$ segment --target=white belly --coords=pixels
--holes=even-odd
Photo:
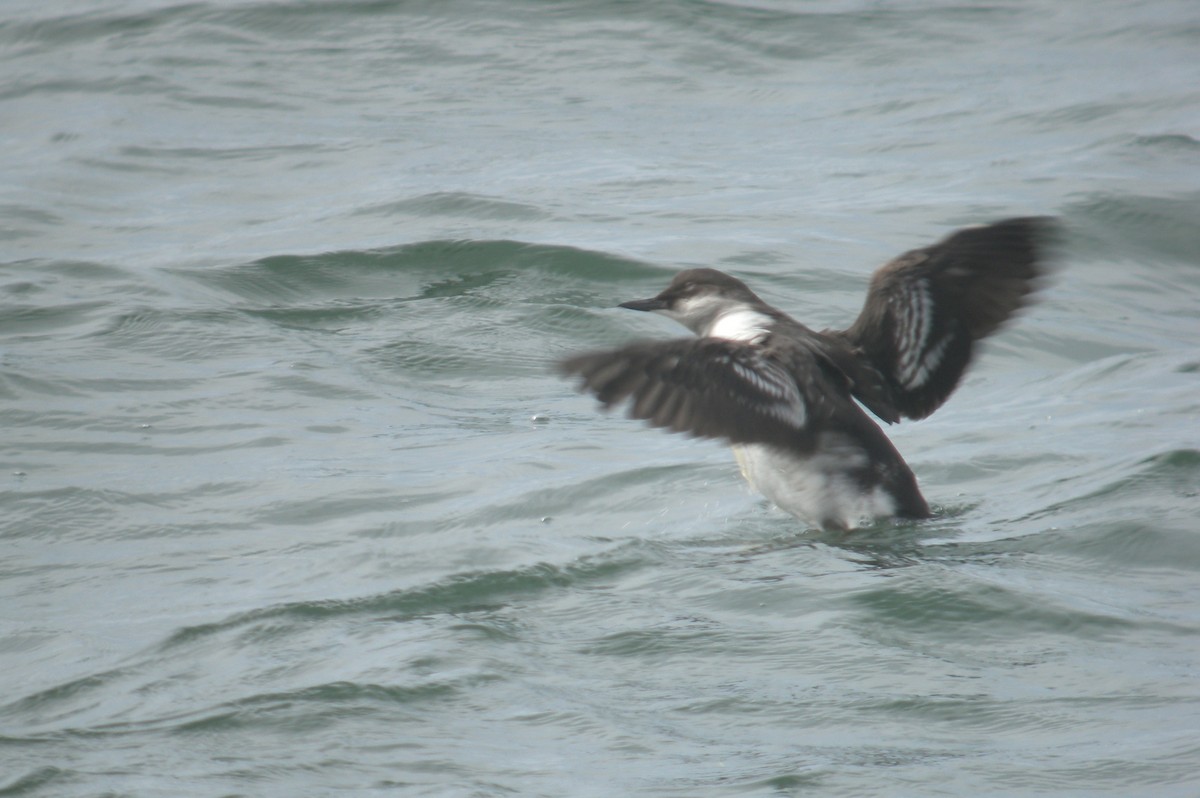
[[[812,524],[827,528],[848,529],[869,523],[878,518],[892,516],[896,511],[896,502],[880,485],[865,489],[850,472],[866,465],[867,454],[856,446],[821,446],[810,457],[800,457],[781,449],[763,444],[733,445],[734,453],[744,476],[752,487],[782,509]]]

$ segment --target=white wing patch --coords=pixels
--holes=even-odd
[[[760,372],[732,359],[730,365],[737,376],[758,390],[776,399],[783,399],[788,397],[790,393],[787,387],[769,379]]]
[[[801,400],[795,403],[778,403],[762,409],[765,413],[788,425],[800,430],[804,429],[807,418],[806,409]]]
[[[803,429],[807,420],[807,411],[804,399],[794,382],[776,368],[765,363],[760,369],[731,358],[728,362],[733,374],[760,394],[770,398],[766,404],[757,397],[752,409],[756,412],[769,416],[799,430]]]
[[[941,338],[938,343],[931,347],[919,357],[914,359],[913,367],[907,372],[901,374],[905,387],[912,391],[925,385],[940,365],[952,337],[948,334]]]
[[[940,362],[948,344],[948,337],[931,348],[927,348],[934,317],[933,301],[927,279],[916,280],[897,304],[896,352],[898,356],[896,370],[899,381],[911,390],[924,384]]]

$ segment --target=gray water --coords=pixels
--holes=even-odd
[[[1197,796],[1200,785],[1200,11],[1194,0],[1138,2],[582,2],[74,2],[4,4],[0,20],[0,420],[0,796],[296,796],[300,795],[561,796]],[[548,368],[568,352],[685,332],[615,304],[654,293],[682,266],[722,267],[815,328],[849,324],[874,267],[965,224],[1024,214],[1059,214],[1068,228],[1057,275],[1037,304],[989,344],[953,400],[930,419],[889,429],[940,516],[835,536],[809,530],[748,492],[725,446],[661,433],[596,409]]]

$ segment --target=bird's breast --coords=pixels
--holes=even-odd
[[[893,515],[898,504],[882,485],[865,485],[854,475],[867,463],[866,451],[839,441],[837,445],[821,447],[809,455],[767,444],[739,444],[732,447],[743,476],[752,487],[780,508],[809,522],[827,528],[851,529],[877,518]]]

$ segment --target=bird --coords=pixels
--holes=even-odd
[[[652,298],[622,302],[620,308],[662,314],[692,331],[696,337],[634,342],[614,349],[572,355],[556,362],[560,375],[577,380],[580,391],[593,394],[605,410],[626,403],[629,416],[670,431],[728,442],[748,484],[781,509],[824,530],[847,531],[885,519],[927,519],[933,515],[913,472],[872,415],[886,424],[925,418],[941,406],[960,383],[980,340],[994,333],[1027,302],[1049,272],[1050,248],[1061,226],[1054,216],[1027,216],[957,229],[936,243],[901,254],[873,272],[861,312],[847,328],[814,331],[766,302],[737,277],[709,267],[679,271],[666,288]]]

